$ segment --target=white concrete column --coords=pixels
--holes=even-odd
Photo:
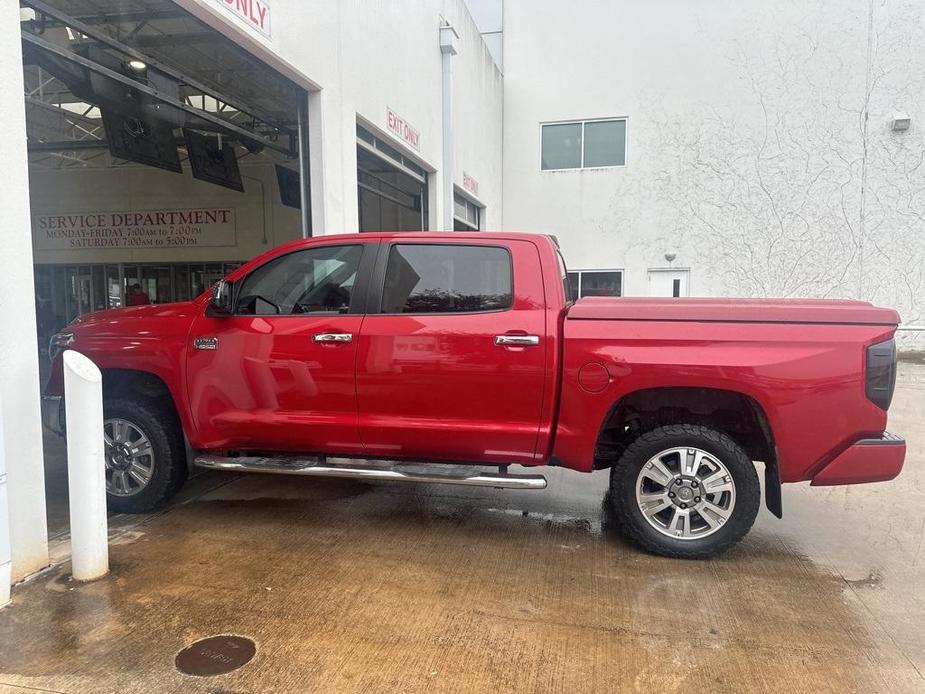
[[[341,232],[329,229],[330,226],[327,213],[326,187],[326,168],[324,164],[326,159],[326,149],[324,135],[325,115],[322,102],[324,95],[322,90],[308,92],[308,136],[309,162],[312,225],[314,236]]]
[[[0,8],[0,116],[4,134],[0,141],[0,159],[3,169],[3,180],[0,186],[0,208],[3,212],[3,221],[0,225],[0,396],[4,401],[3,425],[5,437],[12,559],[12,580],[16,581],[48,564],[42,434],[41,425],[31,229],[21,46],[18,2],[1,2]]]
[[[442,210],[440,231],[453,231],[454,225],[454,177],[455,171],[454,156],[453,95],[453,58],[458,52],[459,36],[450,24],[444,24],[439,31],[442,67]]]
[[[66,419],[72,574],[75,580],[86,581],[97,579],[108,573],[108,547],[103,424],[102,376],[98,367],[88,358],[79,352],[68,350],[63,354]]]
[[[10,599],[11,575],[11,551],[9,529],[7,482],[3,428],[3,416],[2,397],[0,397],[0,608],[9,603]]]

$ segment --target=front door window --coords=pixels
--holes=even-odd
[[[288,315],[314,313],[344,314],[350,310],[354,283],[362,254],[362,245],[328,246],[290,253],[275,259],[256,269],[241,282],[236,303],[236,313],[240,315]]]

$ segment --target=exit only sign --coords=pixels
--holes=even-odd
[[[214,0],[250,28],[269,38],[271,34],[271,9],[269,3],[265,0]]]
[[[390,131],[410,145],[416,150],[420,150],[420,132],[397,114],[391,108],[387,108],[387,126]]]

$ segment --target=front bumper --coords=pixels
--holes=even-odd
[[[47,396],[42,396],[41,404],[43,425],[55,434],[62,436],[66,433],[65,420],[64,400],[63,396]]]
[[[812,478],[811,485],[816,486],[843,485],[884,481],[893,479],[902,471],[906,450],[905,439],[885,431],[878,439],[862,439],[848,448],[823,468]]]

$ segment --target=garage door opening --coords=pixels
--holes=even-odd
[[[357,126],[357,137],[359,231],[426,231],[428,227],[427,194],[427,171],[364,128]]]
[[[131,299],[160,303],[189,299],[225,270],[276,244],[311,232],[308,188],[300,175],[309,155],[303,146],[305,91],[168,0],[22,0],[21,7],[26,112],[39,321],[47,331],[59,328],[83,312],[126,305]]]
[[[481,214],[482,208],[458,192],[454,192],[454,231],[477,231],[481,230]]]
[[[21,0],[20,9],[39,351],[43,374],[48,372],[47,345],[51,335],[85,312],[130,305],[157,304],[193,299],[239,264],[280,243],[312,234],[308,167],[306,91],[222,34],[168,0]],[[62,441],[46,437],[46,484],[50,536],[66,532],[66,471]]]

